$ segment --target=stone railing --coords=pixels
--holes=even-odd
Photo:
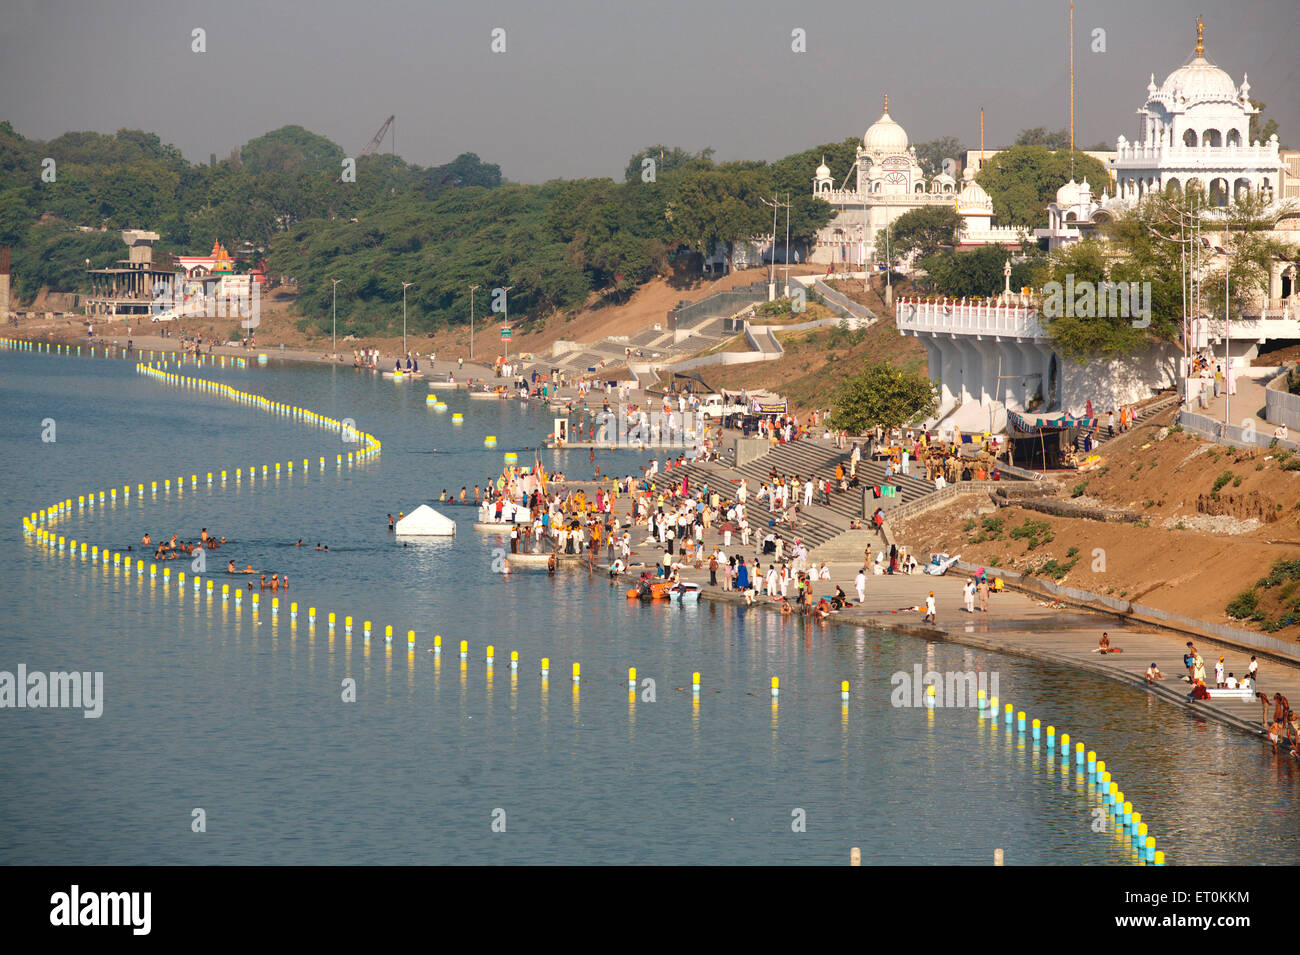
[[[1270,142],[1258,145],[1209,147],[1178,145],[1166,145],[1144,146],[1140,144],[1126,143],[1116,151],[1115,163],[1137,162],[1206,169],[1208,173],[1225,164],[1234,165],[1249,162],[1280,162],[1277,143]]]
[[[1002,487],[1002,482],[989,480],[979,481],[973,480],[948,484],[944,488],[926,493],[925,495],[912,501],[898,505],[888,512],[889,522],[895,522],[912,517],[934,507],[939,506],[961,495],[971,493],[990,493]]]

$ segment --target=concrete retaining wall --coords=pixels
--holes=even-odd
[[[1196,635],[1212,637],[1231,645],[1293,663],[1300,663],[1300,649],[1294,644],[1227,625],[1216,624],[1151,607],[1003,569],[958,560],[955,566],[960,571],[972,573],[981,565],[989,575],[1001,577],[1007,585],[1029,593],[1073,603],[1090,608]]]
[[[1185,429],[1221,444],[1239,448],[1267,448],[1273,440],[1273,434],[1256,431],[1252,434],[1240,426],[1232,425],[1225,427],[1223,422],[1185,410],[1179,412],[1177,422]],[[1292,441],[1278,442],[1283,447],[1293,450],[1300,450],[1300,442]]]
[[[1137,523],[1142,520],[1142,515],[1130,512],[1112,510],[1075,504],[1068,501],[1037,497],[1023,500],[1007,500],[1006,504],[1065,518],[1091,520],[1112,523]]]
[[[1285,372],[1268,383],[1265,394],[1266,403],[1265,420],[1275,425],[1284,425],[1289,429],[1300,431],[1300,395],[1292,394],[1287,390],[1288,374]]]
[[[849,299],[841,293],[831,288],[820,278],[815,278],[812,284],[831,308],[837,307],[842,312],[855,317],[869,324],[875,323],[878,319],[876,315],[864,306]]]

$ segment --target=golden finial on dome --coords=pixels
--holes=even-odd
[[[887,113],[888,111],[888,95],[886,92],[884,95],[884,112]]]
[[[1203,57],[1204,51],[1204,25],[1201,18],[1198,15],[1197,28],[1197,37],[1196,54],[1198,58]]]

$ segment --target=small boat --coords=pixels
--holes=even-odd
[[[701,590],[700,585],[692,582],[681,582],[669,589],[669,596],[670,600],[681,602],[690,602],[698,600]]]
[[[960,554],[951,557],[945,553],[936,553],[931,555],[931,560],[924,568],[924,573],[928,575],[940,576],[945,574],[956,562],[960,558]]]
[[[500,400],[507,397],[504,391],[470,391],[468,397],[478,399],[495,399]]]
[[[666,599],[669,595],[669,589],[673,586],[671,581],[663,580],[643,580],[626,592],[627,599],[639,599],[647,602],[659,599]]]

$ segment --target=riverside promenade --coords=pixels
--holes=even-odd
[[[1204,660],[1212,682],[1215,662],[1224,655],[1225,670],[1241,678],[1247,671],[1251,652],[1207,639],[1126,621],[1113,614],[1065,607],[1037,596],[1009,589],[989,597],[989,612],[966,613],[961,593],[968,576],[955,569],[942,576],[915,574],[873,575],[868,567],[865,603],[856,604],[855,581],[861,562],[833,560],[826,562],[832,579],[813,581],[813,602],[841,586],[855,606],[830,614],[823,623],[811,617],[792,616],[792,623],[810,633],[846,626],[903,633],[925,640],[944,641],[1075,668],[1119,681],[1196,716],[1265,738],[1273,707],[1264,713],[1258,701],[1190,701],[1182,655],[1190,638]],[[1300,701],[1300,666],[1259,654],[1259,690],[1271,697],[1276,691]],[[633,529],[633,552],[619,586],[630,586],[644,569],[653,568],[663,553],[661,547],[644,543],[644,526]],[[744,594],[710,585],[707,564],[701,569],[683,566],[681,579],[700,585],[702,599],[745,607]],[[746,613],[780,613],[779,601],[759,596]],[[742,555],[751,568],[760,558],[736,539],[728,552]],[[934,625],[923,620],[925,597],[934,591],[937,611]],[[1154,661],[1165,678],[1151,687],[1144,682],[1145,670]],[[578,571],[588,566],[586,558],[565,557],[559,566]],[[1102,633],[1109,633],[1111,645],[1122,653],[1096,653]],[[722,542],[714,528],[704,534],[706,554]],[[604,580],[606,567],[602,551],[594,571]],[[627,519],[627,499],[620,496],[619,517]],[[878,536],[864,531],[874,550],[880,546]],[[573,482],[590,490],[589,482]]]
[[[954,571],[940,577],[917,573],[910,575],[867,576],[866,602],[830,615],[827,625],[864,627],[908,634],[922,639],[951,642],[1077,668],[1126,683],[1197,716],[1216,721],[1254,735],[1266,735],[1260,703],[1219,700],[1191,702],[1182,661],[1187,635],[1129,624],[1113,615],[1051,606],[1046,600],[1010,590],[990,595],[988,612],[965,612],[961,592],[967,576]],[[1289,698],[1300,693],[1300,667],[1261,656],[1259,689],[1270,697],[1277,691]],[[1249,652],[1198,637],[1194,642],[1213,680],[1213,667],[1219,656],[1225,656],[1225,671],[1241,677],[1248,670]],[[859,567],[844,563],[829,563],[832,580],[815,582],[814,598],[832,593],[838,583],[855,602],[853,582]],[[744,605],[743,595],[708,586],[708,571],[683,571],[683,578],[701,584],[703,598]],[[935,594],[937,610],[935,625],[923,622],[923,612],[898,608],[922,606],[929,591]],[[1153,660],[1166,678],[1150,688],[1144,681],[1145,670]],[[1122,653],[1100,654],[1096,652],[1103,631]],[[780,612],[776,603],[760,597],[750,612]],[[798,618],[811,631],[823,625],[808,618]],[[1272,705],[1266,714],[1271,722]]]
[[[865,603],[856,605],[855,578],[863,563],[856,555],[869,547],[873,553],[882,547],[881,537],[872,531],[849,531],[810,555],[811,566],[825,561],[832,579],[814,581],[813,600],[832,595],[838,584],[856,606],[830,614],[824,625],[810,618],[795,618],[809,630],[845,625],[904,633],[928,640],[947,641],[1076,668],[1125,683],[1192,714],[1264,738],[1274,709],[1264,712],[1258,700],[1189,701],[1182,656],[1190,639],[1204,660],[1211,685],[1218,657],[1224,656],[1224,669],[1241,679],[1248,670],[1251,651],[1209,638],[1142,624],[1111,613],[1068,607],[1044,597],[1008,588],[990,596],[988,612],[966,613],[961,593],[968,576],[956,567],[943,576],[915,574],[875,575],[868,566]],[[1271,697],[1277,692],[1300,703],[1300,665],[1257,651],[1260,676],[1257,689]],[[632,531],[633,553],[625,580],[632,581],[662,556],[662,547],[646,543],[643,524]],[[708,585],[707,560],[704,568],[682,567],[682,579],[701,586],[701,598],[744,605],[743,594]],[[752,569],[757,561],[766,567],[772,558],[758,554],[754,542],[766,529],[767,510],[760,505],[751,505],[761,528],[746,548],[736,534],[726,553],[742,555]],[[924,622],[922,608],[929,591],[936,593],[937,619],[934,625]],[[749,612],[779,612],[779,602],[758,596]],[[704,534],[705,553],[723,544],[716,526]],[[1144,680],[1145,670],[1154,661],[1165,678],[1151,687]],[[923,561],[929,556],[924,541],[906,541],[909,551]],[[1096,653],[1103,631],[1120,653]],[[730,470],[723,468],[711,475],[716,487]],[[619,518],[627,519],[628,501],[620,496]],[[788,541],[800,536],[799,532],[781,531]],[[671,484],[673,471],[658,480]],[[696,475],[691,486],[701,486]]]

